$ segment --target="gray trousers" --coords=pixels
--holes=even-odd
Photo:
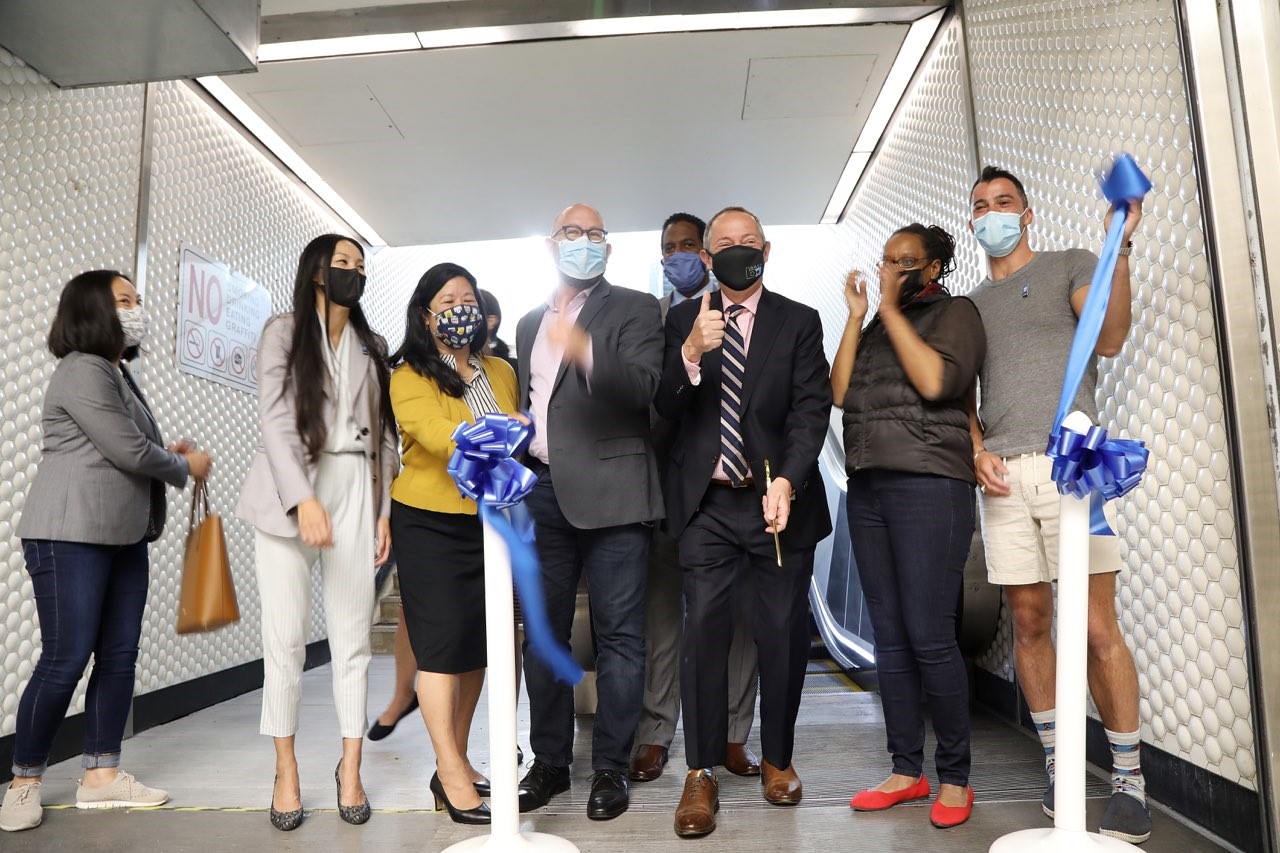
[[[682,575],[676,542],[655,527],[650,550],[646,630],[646,649],[644,705],[634,742],[637,749],[642,745],[670,746],[680,714],[680,655],[684,614],[682,591]],[[757,660],[749,609],[752,599],[747,589],[736,590],[734,629],[728,659],[728,737],[730,743],[745,743],[753,724],[758,683]]]

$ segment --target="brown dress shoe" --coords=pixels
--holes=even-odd
[[[650,744],[642,744],[636,752],[630,763],[629,778],[635,781],[651,781],[660,777],[668,760],[668,747]]]
[[[777,769],[766,760],[761,762],[762,778],[762,783],[764,787],[764,798],[770,803],[776,805],[795,805],[802,799],[803,787],[793,765],[783,770]]]
[[[758,759],[745,744],[735,743],[728,743],[726,751],[726,758],[723,766],[731,773],[741,776],[757,776],[762,773]]]
[[[688,771],[680,802],[675,813],[675,832],[680,837],[695,837],[707,835],[716,828],[715,815],[719,808],[718,795],[718,784],[715,778],[702,769]]]

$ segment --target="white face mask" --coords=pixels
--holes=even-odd
[[[149,316],[143,306],[139,305],[132,309],[128,309],[117,307],[117,316],[124,332],[126,347],[140,346],[147,336],[149,329]]]

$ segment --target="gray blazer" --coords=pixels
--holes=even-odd
[[[294,322],[292,314],[281,314],[270,319],[264,328],[259,347],[258,401],[261,424],[260,441],[236,507],[236,516],[268,534],[284,537],[299,536],[295,508],[314,495],[316,465],[307,458],[306,448],[297,430],[295,401],[291,390],[282,394],[288,374],[287,363]],[[390,484],[400,469],[396,436],[380,428],[380,393],[374,359],[353,340],[348,365],[354,419],[359,428],[374,487],[374,518],[390,518]],[[333,420],[332,388],[327,387],[324,415],[327,422]]]
[[[157,532],[164,524],[164,502],[159,500],[153,520],[152,483],[156,479],[181,488],[189,474],[185,458],[164,448],[160,431],[142,402],[129,387],[119,368],[103,357],[74,351],[60,361],[45,392],[42,421],[43,456],[23,510],[17,533],[22,539],[45,539],[105,545],[130,545],[143,540],[151,520]]]
[[[658,302],[652,295],[611,285],[603,280],[588,297],[576,321],[592,336],[593,373],[590,393],[584,376],[560,364],[548,408],[548,423],[535,425],[547,435],[551,471],[560,508],[571,525],[582,530],[657,520],[663,516],[663,503],[650,427],[650,406],[660,378],[663,344]],[[525,315],[516,328],[521,407],[528,409],[531,351],[545,312],[545,304]]]

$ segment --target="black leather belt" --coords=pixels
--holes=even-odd
[[[710,480],[710,485],[731,489],[739,489],[748,488],[754,486],[754,478],[748,478],[736,485],[727,480],[713,479]]]

